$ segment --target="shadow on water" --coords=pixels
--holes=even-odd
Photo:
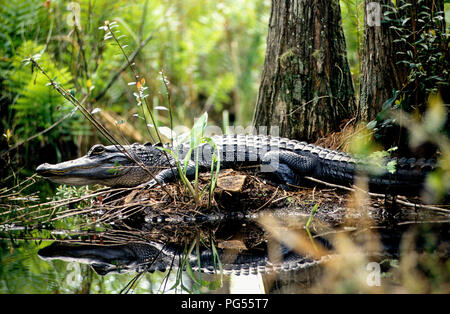
[[[166,200],[155,192],[120,189],[90,191],[87,196],[80,194],[65,195],[46,204],[36,204],[3,212],[1,235],[1,292],[66,293],[194,293],[319,293],[323,292],[342,293],[450,292],[449,255],[450,218],[448,212],[414,208],[406,208],[390,203],[385,199],[372,199],[365,204],[365,211],[351,211],[351,195],[332,189],[318,189],[309,187],[293,192],[282,191],[264,183],[265,188],[255,188],[251,179],[247,189],[243,188],[237,196],[220,190],[215,196],[216,205],[206,209],[193,207],[189,199]],[[228,204],[227,209],[219,204]]]

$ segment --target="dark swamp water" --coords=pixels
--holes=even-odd
[[[158,188],[151,191],[116,189],[89,190],[85,188],[60,187],[54,197],[45,204],[32,198],[25,200],[12,192],[2,209],[0,253],[0,289],[2,293],[411,293],[450,292],[450,264],[448,260],[449,249],[450,215],[447,210],[432,206],[420,206],[418,200],[399,197],[396,201],[379,196],[347,191],[332,187],[311,185],[294,191],[284,191],[248,173],[231,171],[222,175],[243,182],[239,190],[231,189],[227,182],[220,183],[210,207],[206,194],[200,206],[196,206],[175,184],[167,187],[182,196],[170,199]]]

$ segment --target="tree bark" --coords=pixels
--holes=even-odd
[[[341,23],[339,0],[273,0],[269,25],[266,56],[253,123],[256,128],[264,126],[269,129],[274,126],[279,128],[280,135],[292,138],[306,140],[314,140],[325,135],[331,131],[337,129],[342,120],[352,117],[355,111],[354,90],[346,54],[346,45]]]
[[[382,109],[382,105],[393,96],[393,91],[401,89],[402,85],[405,81],[408,73],[406,68],[397,64],[398,58],[397,52],[401,50],[401,45],[393,41],[398,38],[390,28],[391,24],[387,23],[383,20],[383,14],[386,9],[385,5],[390,4],[392,0],[365,0],[364,5],[364,29],[363,52],[361,60],[360,81],[360,91],[357,117],[359,121],[372,121]],[[376,2],[377,6],[369,5]]]
[[[423,46],[415,44],[412,49],[408,47],[412,54],[408,61],[414,64],[420,64],[421,70],[411,71],[413,77],[418,72],[422,72],[426,74],[415,80],[407,82],[410,93],[407,104],[413,109],[423,114],[427,107],[428,97],[432,89],[435,92],[440,92],[444,102],[449,101],[448,83],[449,76],[444,73],[448,73],[449,57],[449,42],[446,38],[444,4],[444,0],[398,0],[398,6],[404,8],[399,10],[400,16],[404,24],[406,19],[410,19],[404,25],[411,31],[408,40],[409,44],[419,42],[428,46],[425,50]],[[430,79],[436,75],[442,77],[443,80],[447,82],[446,86],[438,85],[435,81]],[[432,43],[426,41],[422,41],[422,37],[430,33],[437,34]],[[443,19],[440,20],[433,19],[439,16]],[[432,60],[430,56],[435,56],[436,60]],[[443,57],[437,57],[439,53]],[[406,8],[405,4],[410,4]]]
[[[417,79],[412,87],[408,86],[408,76],[410,72],[410,67],[398,61],[404,60],[407,51],[412,49],[411,44],[418,41],[422,31],[429,32],[428,28],[423,27],[419,13],[424,7],[429,8],[429,12],[434,14],[444,10],[443,0],[419,0],[401,0],[397,1],[397,8],[400,8],[396,16],[390,16],[390,20],[384,20],[384,12],[389,9],[387,5],[393,6],[392,0],[365,0],[364,41],[360,75],[360,93],[357,118],[361,121],[369,121],[374,120],[385,102],[394,96],[393,90],[399,91],[404,90],[408,92],[404,100],[404,107],[419,108],[422,113],[425,108],[428,95]],[[400,31],[391,29],[393,25],[403,28],[412,34],[406,42],[394,42],[402,37]],[[435,25],[435,31],[445,33],[445,19]],[[411,62],[419,63],[416,47],[411,53]],[[377,12],[374,3],[378,4],[380,19],[376,19]],[[447,94],[446,90],[441,90],[441,94]]]

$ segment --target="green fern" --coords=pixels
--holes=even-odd
[[[42,23],[42,27],[39,23],[43,19],[42,10],[42,2],[30,0],[23,0],[21,1],[4,1],[0,7],[0,48],[3,56],[11,56],[15,54],[16,47],[20,45],[24,38],[35,38],[37,32],[44,32],[46,23]]]
[[[44,47],[31,41],[25,41],[17,50],[16,56],[12,58],[12,67],[7,73],[7,85],[11,92],[16,95],[13,102],[14,118],[12,129],[16,141],[21,141],[47,128],[67,114],[73,109],[73,106],[67,103],[58,93],[48,86],[48,80],[41,74],[36,71],[32,72],[29,66],[24,65],[22,60],[40,53]],[[39,60],[39,62],[46,72],[59,83],[70,89],[71,85],[72,77],[69,71],[66,67],[57,67],[55,63],[48,54],[43,54]],[[70,139],[74,130],[79,129],[79,122],[75,115],[75,118],[65,120],[56,128],[50,132],[45,134],[47,143],[57,143],[62,136]]]

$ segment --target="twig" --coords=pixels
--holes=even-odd
[[[126,70],[129,64],[126,60],[120,68],[114,75],[110,80],[107,85],[94,99],[95,102],[99,101],[106,93],[118,78],[122,72]],[[136,49],[129,57],[130,62],[133,62],[135,58],[137,55],[141,50],[153,37],[153,33],[146,38],[142,41]]]
[[[272,197],[265,203],[256,210],[256,212],[257,212],[266,206],[274,199],[278,192],[278,188],[279,190],[278,186]]]
[[[316,97],[315,98],[300,105],[296,108],[290,112],[284,115],[286,116],[290,116],[294,114],[295,112],[312,102],[319,100],[323,98],[334,98],[333,96],[325,95]]]
[[[141,23],[139,28],[138,37],[140,43],[142,40],[142,36],[145,23],[147,14],[148,0],[146,0],[144,4],[141,21]]]
[[[355,189],[344,186],[334,184],[323,181],[320,180],[312,177],[305,176],[304,178],[314,182],[322,184],[328,186],[332,187],[337,188],[343,189],[349,191],[355,191]]]
[[[169,113],[169,117],[171,133],[171,144],[173,147],[173,133],[172,135],[173,125],[172,109],[171,102],[171,94],[169,88],[168,83],[166,80],[164,69],[162,67],[161,72],[162,80],[164,84],[167,94],[168,105]]]

